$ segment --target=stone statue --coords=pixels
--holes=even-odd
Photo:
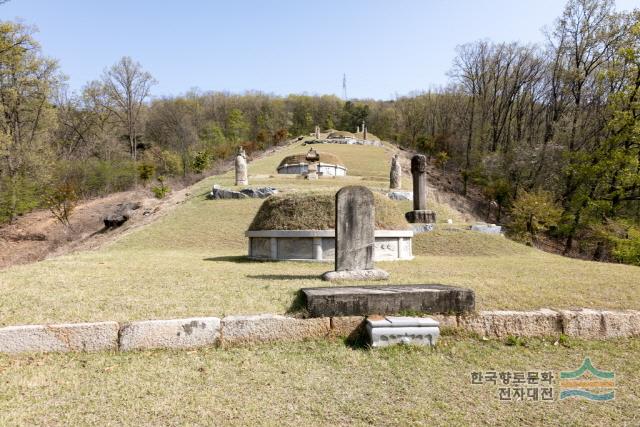
[[[401,189],[402,185],[401,180],[402,182],[402,172],[399,158],[399,154],[395,154],[392,159],[391,165],[390,176],[390,189],[394,190],[395,189]]]
[[[239,146],[237,153],[235,161],[235,185],[248,185],[248,171],[246,159],[246,154],[243,148]]]

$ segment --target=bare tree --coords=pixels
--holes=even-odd
[[[124,57],[103,73],[102,80],[102,88],[104,92],[106,103],[105,107],[111,111],[122,125],[128,136],[131,158],[135,161],[137,157],[138,131],[140,124],[141,113],[145,100],[149,97],[151,88],[156,82],[151,74],[143,70],[141,64],[134,61],[129,57]]]

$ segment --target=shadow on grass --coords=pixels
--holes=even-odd
[[[224,262],[241,263],[262,262],[264,261],[259,261],[250,259],[246,256],[219,256],[221,257],[216,257],[204,258],[203,261],[213,261]]]
[[[308,312],[306,308],[306,299],[304,294],[300,289],[294,293],[294,298],[288,309],[286,310],[286,314],[290,315],[294,315],[297,317],[308,317]]]
[[[319,279],[320,276],[311,274],[307,275],[287,275],[281,274],[283,275],[273,274],[261,274],[259,275],[247,275],[248,278],[260,279],[265,280],[300,280],[315,279]]]

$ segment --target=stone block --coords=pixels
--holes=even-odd
[[[326,281],[376,281],[387,280],[389,277],[389,273],[383,270],[373,268],[375,269],[355,270],[329,271],[322,275],[322,279]]]
[[[416,223],[412,223],[414,224],[411,224],[412,229],[415,234],[418,234],[426,232],[432,232],[435,228],[435,224],[431,223],[422,224]]]
[[[461,316],[458,320],[459,327],[485,337],[504,338],[509,336],[530,337],[555,336],[562,333],[562,322],[559,313],[555,311],[547,309],[532,311],[482,311],[476,314]]]
[[[640,312],[628,310],[626,311],[602,311],[602,318],[604,330],[604,338],[640,337]]]
[[[464,288],[440,285],[384,285],[382,286],[368,286],[305,288],[301,290],[305,298],[307,311],[314,317],[335,316],[362,316],[376,314],[394,314],[403,311],[417,311],[431,313],[461,313],[474,310],[475,304],[475,296],[473,290]]]
[[[495,234],[499,235],[502,234],[502,227],[494,224],[473,224],[470,229],[477,232],[488,234]]]
[[[118,350],[118,332],[119,326],[117,322],[99,322],[97,323],[85,323],[69,324],[13,326],[0,328],[0,353],[47,352],[93,351]]]
[[[367,319],[366,326],[370,345],[375,348],[398,344],[407,344],[432,346],[436,344],[440,334],[438,322],[430,318],[408,317],[394,317],[389,316],[379,319]]]
[[[212,317],[141,321],[133,322],[123,325],[120,331],[120,350],[124,351],[133,350],[163,349],[176,349],[193,348],[216,345],[220,336],[220,319]]]
[[[398,201],[407,200],[412,201],[413,199],[413,192],[409,191],[391,191],[387,194],[390,199],[395,200],[400,200]]]
[[[431,224],[436,222],[436,215],[434,211],[428,210],[413,210],[415,211],[410,211],[405,214],[406,220],[410,223],[427,223]]]
[[[601,311],[589,309],[583,309],[579,310],[561,310],[560,312],[562,321],[563,333],[568,336],[589,339],[602,339],[604,336],[604,319]]]
[[[221,324],[221,344],[226,345],[234,345],[248,343],[254,343],[280,341],[294,341],[327,337],[330,333],[330,318],[299,319],[277,315],[254,315],[252,316],[229,316],[222,319]]]

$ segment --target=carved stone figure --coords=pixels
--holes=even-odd
[[[401,189],[402,185],[401,180],[402,182],[402,172],[398,154],[395,154],[392,159],[391,165],[390,176],[390,189]]]
[[[243,148],[239,147],[236,157],[235,162],[235,185],[249,185],[248,176],[248,171],[246,159],[246,154]]]

